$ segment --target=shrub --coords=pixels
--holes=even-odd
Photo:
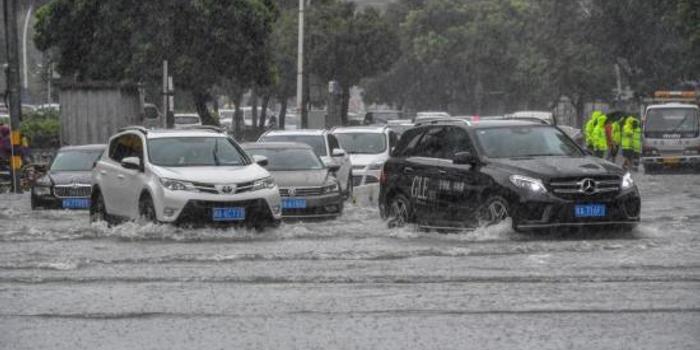
[[[24,116],[23,120],[20,126],[21,133],[29,140],[30,148],[56,148],[60,147],[60,129],[59,112],[51,109],[33,111]]]

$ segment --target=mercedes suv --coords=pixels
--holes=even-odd
[[[426,228],[465,228],[494,224],[509,219],[516,231],[571,227],[609,226],[622,230],[632,229],[640,220],[640,196],[631,175],[615,164],[590,156],[557,127],[536,122],[508,120],[473,122],[452,119],[427,122],[405,132],[389,160],[384,165],[380,183],[380,212],[392,227],[411,222]]]
[[[239,224],[257,228],[278,224],[281,217],[281,202],[278,188],[271,176],[263,167],[268,161],[263,157],[249,157],[232,138],[215,131],[205,130],[148,130],[141,128],[126,128],[111,138],[106,151],[98,161],[93,171],[93,186],[90,215],[92,221],[118,221],[122,219],[143,219],[156,222],[194,224]]]

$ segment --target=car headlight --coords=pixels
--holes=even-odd
[[[332,184],[325,186],[321,189],[324,194],[336,192],[339,192],[339,184],[337,183],[332,183]]]
[[[40,186],[39,185],[34,187],[34,191],[35,195],[40,196],[46,196],[51,194],[51,187],[47,186]]]
[[[193,184],[185,181],[170,179],[164,178],[160,178],[161,184],[167,189],[171,191],[198,191]]]
[[[517,187],[523,189],[527,190],[533,193],[543,193],[548,192],[542,181],[539,179],[529,177],[520,175],[511,175],[509,179],[512,184]]]
[[[368,166],[368,170],[374,170],[372,171],[381,170],[384,164],[384,162],[376,162],[372,163]]]
[[[621,186],[622,190],[626,190],[632,188],[634,185],[634,181],[632,177],[631,173],[627,172],[623,177]]]
[[[262,179],[261,179],[254,182],[252,191],[253,190],[254,191],[265,189],[269,189],[274,188],[275,184],[275,183],[272,177],[267,177]]]

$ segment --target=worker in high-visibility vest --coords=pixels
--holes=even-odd
[[[633,145],[634,145],[634,125],[636,120],[633,116],[628,116],[625,120],[622,130],[621,146],[624,159],[623,167],[626,169],[629,169],[633,167],[635,157]]]
[[[601,113],[598,111],[593,111],[590,118],[586,123],[584,127],[584,134],[586,142],[586,145],[589,150],[593,151],[595,150],[595,146],[593,133],[597,122],[597,120]]]
[[[636,172],[638,170],[642,149],[642,131],[641,122],[637,119],[633,117],[633,132],[634,132],[633,136],[632,143],[634,154],[633,168]]]
[[[604,114],[600,114],[598,118],[593,133],[594,147],[596,156],[605,159],[608,153],[609,148],[608,145],[608,140],[606,132],[606,128],[607,116]]]
[[[611,122],[611,143],[612,147],[610,151],[611,159],[614,162],[620,149],[622,137],[622,127],[621,123],[625,120],[622,118]]]

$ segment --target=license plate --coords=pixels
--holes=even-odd
[[[282,204],[282,208],[285,209],[303,209],[307,208],[307,203],[306,199],[283,199]]]
[[[607,210],[606,205],[602,204],[592,204],[588,205],[575,205],[575,217],[580,218],[590,218],[605,217],[607,214]]]
[[[62,208],[67,209],[88,209],[90,206],[90,199],[84,198],[74,198],[72,199],[63,199],[62,204]]]
[[[233,208],[212,208],[212,221],[240,221],[245,219],[245,208],[240,208],[237,207]]]

